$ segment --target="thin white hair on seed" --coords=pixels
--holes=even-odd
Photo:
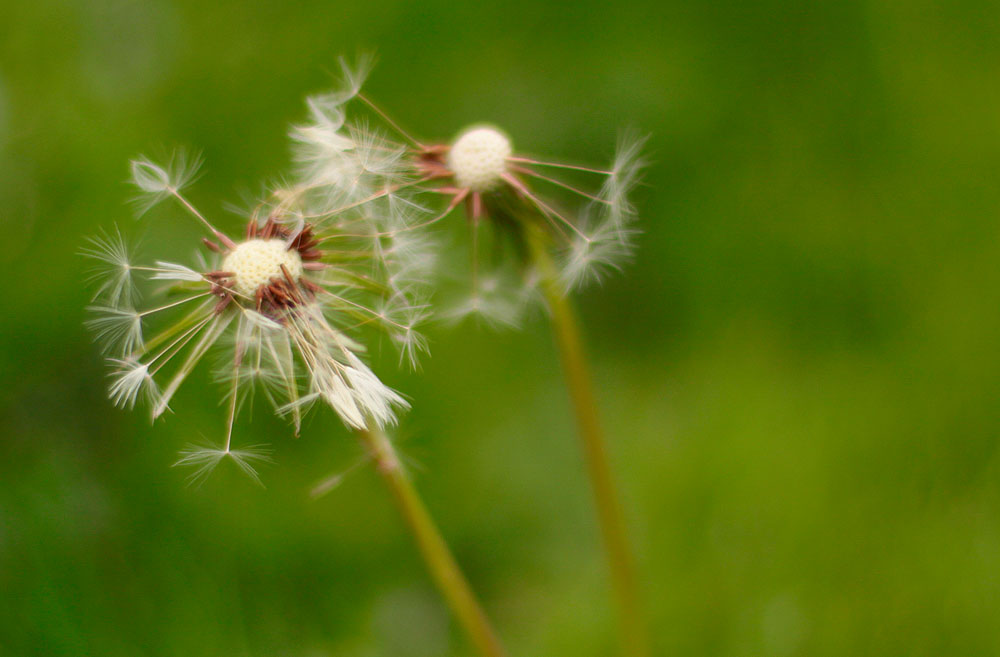
[[[203,280],[203,275],[199,272],[186,266],[180,264],[163,261],[156,261],[156,266],[157,270],[150,276],[151,280],[185,281],[190,282],[199,282]]]
[[[355,461],[347,467],[331,474],[315,484],[310,490],[309,495],[314,500],[327,495],[342,484],[346,477],[362,466],[369,462],[372,458],[370,454],[366,453],[355,459]]]
[[[265,386],[265,392],[276,411],[283,406],[278,399],[293,403],[298,400],[300,383],[299,376],[291,341],[287,332],[283,331],[272,334],[263,334],[261,341],[261,348],[265,358],[269,362],[269,366],[274,373],[273,379],[269,379],[267,383],[273,383],[273,389]],[[289,413],[282,414],[289,415],[297,436],[301,427],[302,409],[297,407]]]
[[[228,455],[241,471],[259,485],[264,487],[253,464],[269,464],[274,462],[271,456],[271,449],[264,445],[255,445],[233,450],[229,450]]]
[[[348,130],[358,162],[362,171],[374,177],[381,178],[387,184],[394,182],[406,172],[403,159],[407,151],[406,146],[390,141],[381,130],[371,127],[366,119],[348,125]]]
[[[350,139],[340,133],[346,119],[346,113],[342,104],[328,94],[309,96],[306,100],[311,122],[293,127],[291,134],[292,138],[303,143],[310,144],[334,153],[341,152],[350,148],[354,145]]]
[[[401,360],[409,361],[414,368],[420,353],[426,351],[426,342],[417,327],[429,316],[429,305],[421,299],[423,286],[415,281],[407,281],[402,273],[394,281],[393,274],[394,268],[389,258],[380,253],[377,248],[372,251],[374,260],[380,262],[383,270],[364,277],[351,276],[332,268],[326,272],[323,279],[324,293],[319,302],[331,317],[345,319],[342,328],[353,328],[374,324],[390,337],[392,344],[400,350]],[[351,341],[341,332],[334,347],[348,349],[356,353],[363,352],[363,346]],[[375,296],[366,300],[373,292]]]
[[[127,359],[109,358],[108,360],[116,369],[110,374],[112,381],[109,387],[109,396],[116,407],[132,409],[141,393],[151,402],[158,393],[157,387],[150,374],[148,366],[134,359]]]
[[[253,310],[243,309],[237,323],[236,329],[226,340],[225,357],[220,360],[215,373],[217,382],[229,384],[230,394],[237,394],[237,415],[247,402],[252,402],[254,393],[260,389],[275,409],[281,405],[278,400],[286,397],[294,397],[297,386],[294,361],[291,353],[274,342],[282,333],[281,324]],[[234,353],[239,365],[234,366]],[[292,417],[298,428],[297,417]]]
[[[383,329],[388,335],[393,345],[399,354],[399,364],[407,363],[411,370],[416,371],[419,367],[419,357],[429,351],[427,340],[417,328],[431,316],[431,305],[425,302],[421,303],[405,291],[398,291],[380,302],[376,309],[377,314],[381,321]]]
[[[291,127],[290,136],[296,145],[294,151],[296,159],[304,165],[304,176],[312,185],[321,184],[325,181],[340,182],[347,177],[354,162],[351,153],[356,145],[349,131],[345,128],[346,112],[343,106],[357,93],[351,88],[307,97],[306,101],[309,117],[308,121]]]
[[[263,393],[268,402],[276,408],[281,405],[278,401],[284,395],[286,381],[281,371],[273,367],[271,362],[265,358],[263,351],[255,351],[255,355],[248,354],[252,359],[242,366],[236,374],[236,382],[232,381],[233,375],[231,362],[218,369],[219,378],[234,383],[233,388],[239,395],[237,402],[237,414],[241,411],[244,405],[252,402],[254,395],[258,390]]]
[[[400,330],[395,331],[390,334],[399,354],[399,363],[401,367],[405,362],[412,371],[417,371],[420,365],[419,360],[423,354],[429,353],[429,347],[426,337],[415,328],[416,324],[423,320],[430,313],[425,311],[418,319],[407,321]]]
[[[363,430],[370,419],[381,427],[394,421],[393,408],[407,408],[408,404],[396,392],[385,386],[357,356],[347,337],[329,325],[318,304],[304,304],[288,317],[289,331],[310,372],[309,393],[281,408],[278,412],[289,412],[308,405],[317,399],[322,399],[335,410],[349,427]]]
[[[237,449],[223,449],[190,445],[180,452],[180,458],[174,463],[174,467],[195,467],[194,471],[188,475],[188,484],[196,487],[201,485],[225,457],[229,457],[242,473],[246,475],[257,485],[264,486],[254,465],[272,463],[271,451],[266,445],[258,445]]]
[[[220,262],[220,258],[215,254],[202,250],[198,250],[193,253],[194,268],[198,271],[209,271],[214,269]]]
[[[642,153],[649,136],[641,136],[631,130],[626,130],[619,137],[611,170],[598,196],[605,202],[605,218],[616,228],[622,228],[635,220],[635,209],[629,197],[634,189],[641,181],[642,170],[648,165]]]
[[[612,166],[597,196],[583,208],[579,216],[578,227],[560,256],[560,279],[566,294],[591,282],[600,282],[609,272],[620,270],[633,254],[633,239],[639,232],[635,227],[635,209],[630,200],[629,195],[641,181],[641,173],[646,164],[642,154],[647,138],[626,130],[619,138]]]
[[[308,393],[278,409],[279,415],[301,408],[306,408],[316,399],[324,399],[350,427],[363,428],[363,418],[343,380],[342,373],[343,365],[331,354],[330,345],[341,341],[339,334],[329,325],[324,316],[322,306],[316,302],[299,306],[287,316],[287,328],[291,339],[306,365],[310,376]]]
[[[356,429],[364,429],[366,425],[364,414],[358,406],[352,391],[344,379],[344,366],[330,359],[322,359],[316,361],[311,371],[310,390],[309,394],[303,396],[298,404],[294,402],[287,405],[283,409],[292,410],[296,405],[307,405],[320,398],[337,413],[348,427]]]
[[[221,315],[209,315],[188,331],[189,335],[181,347],[193,341],[193,346],[189,348],[152,409],[151,415],[154,420],[169,409],[169,404],[173,396],[182,384],[205,355],[217,342],[232,321],[232,316],[227,314]],[[179,354],[179,348],[175,354]]]
[[[102,229],[99,235],[87,238],[88,245],[80,250],[80,254],[97,261],[97,265],[92,268],[88,275],[88,281],[99,284],[91,300],[101,300],[112,305],[131,305],[137,302],[140,296],[135,285],[133,260],[135,252],[128,244],[116,225],[112,233]]]
[[[272,334],[282,330],[282,325],[275,320],[261,313],[251,309],[241,309],[241,330],[254,329],[268,334]]]
[[[524,286],[518,286],[512,290],[512,285],[498,273],[480,277],[476,288],[459,303],[444,311],[441,316],[447,323],[458,323],[468,318],[476,319],[492,328],[519,328],[525,309],[525,297],[522,291]]]
[[[388,137],[382,128],[373,128],[366,118],[348,120],[344,105],[359,95],[361,82],[370,67],[370,60],[363,58],[357,67],[350,67],[342,60],[345,82],[340,90],[308,98],[309,121],[292,127],[295,158],[299,163],[300,191],[309,192],[311,202],[309,211],[314,215],[332,215],[392,196],[397,189],[417,184],[417,180],[412,178],[413,170],[406,157],[408,150],[406,146]],[[371,105],[362,95],[361,100]],[[384,223],[377,222],[381,230]],[[390,215],[393,209],[390,202]]]
[[[165,164],[159,164],[144,156],[130,161],[131,181],[142,193],[135,200],[140,216],[164,199],[175,194],[195,180],[202,163],[201,157],[182,149],[176,149]]]
[[[327,95],[309,97],[307,103],[311,121],[291,127],[290,136],[295,144],[294,153],[297,161],[303,164],[307,179],[314,180],[329,176],[341,175],[335,166],[333,175],[324,166],[332,161],[341,167],[349,164],[347,152],[355,147],[350,136],[342,133],[345,117],[345,112],[341,105]]]
[[[122,355],[130,354],[143,345],[142,315],[132,307],[127,305],[119,307],[103,305],[88,306],[87,310],[96,316],[86,321],[85,325],[95,334],[95,339],[99,342],[106,353],[116,353]]]
[[[439,247],[436,240],[429,234],[417,231],[395,230],[386,233],[381,243],[382,255],[390,269],[390,275],[399,285],[408,282],[423,283],[432,276],[437,264],[437,254]]]
[[[383,231],[394,234],[403,233],[415,234],[412,228],[417,226],[428,218],[434,212],[427,205],[417,202],[415,195],[421,193],[421,188],[414,186],[393,186],[386,184],[385,210],[369,220],[377,221]]]
[[[243,310],[236,319],[234,330],[220,337],[218,342],[225,347],[220,352],[220,356],[218,360],[218,368],[215,374],[216,381],[232,383],[234,376],[239,378],[247,367],[247,362],[252,359],[258,349],[261,339],[260,332],[248,315],[255,311]]]
[[[610,221],[598,223],[590,232],[575,235],[569,246],[561,256],[559,272],[562,286],[566,293],[579,288],[590,282],[600,282],[608,272],[620,270],[622,265],[632,256],[631,235],[637,232],[625,227],[618,228]]]
[[[352,62],[342,56],[337,59],[341,74],[339,87],[331,95],[341,103],[345,103],[357,97],[368,76],[375,65],[376,59],[373,53],[368,52],[358,54]]]
[[[314,384],[315,373],[310,372],[309,392],[305,394],[301,394],[283,404],[275,409],[276,414],[281,417],[296,416],[300,417],[306,415],[319,401],[324,401],[324,397]],[[343,420],[343,416],[334,408],[338,414]]]
[[[371,194],[370,177],[366,176],[353,150],[353,146],[342,152],[334,152],[308,147],[299,150],[298,160],[302,163],[301,175],[305,182],[304,189],[312,192],[314,205],[311,209],[314,214],[333,214],[340,208],[353,205]]]
[[[358,405],[381,428],[396,423],[395,408],[409,409],[410,405],[401,395],[387,386],[354,354],[350,352],[345,352],[349,364],[345,369],[345,376],[351,387]]]

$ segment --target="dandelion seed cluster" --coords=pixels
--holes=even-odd
[[[260,448],[234,448],[234,422],[253,391],[262,391],[280,415],[288,416],[298,432],[304,412],[318,401],[334,409],[349,427],[360,429],[394,423],[397,411],[409,406],[405,399],[380,381],[363,360],[365,336],[373,330],[388,336],[411,365],[426,345],[416,326],[424,316],[416,270],[428,266],[423,241],[398,238],[370,215],[378,205],[333,215],[324,210],[327,200],[306,184],[273,190],[247,212],[247,224],[241,237],[231,237],[214,226],[183,196],[182,186],[194,177],[187,158],[175,157],[166,167],[144,159],[133,163],[134,182],[147,197],[174,198],[208,232],[197,267],[157,260],[152,264],[138,264],[120,231],[97,236],[83,253],[96,261],[97,291],[88,322],[107,352],[113,372],[109,393],[116,405],[132,408],[140,399],[149,402],[154,419],[164,414],[181,385],[212,349],[225,354],[216,376],[226,389],[227,423],[221,447],[192,447],[184,452],[181,464],[195,466],[195,478],[201,478],[226,456],[255,478],[253,464],[267,456]],[[150,297],[149,306],[139,309],[139,300]]]
[[[181,384],[213,348],[226,356],[217,376],[227,390],[226,432],[221,448],[191,448],[180,463],[195,466],[199,478],[227,455],[254,478],[253,463],[266,455],[255,448],[232,448],[235,418],[254,390],[261,390],[279,413],[290,418],[297,432],[304,412],[317,401],[327,404],[353,429],[390,424],[408,402],[380,381],[362,359],[371,328],[386,336],[412,368],[427,345],[417,328],[430,313],[428,283],[443,267],[433,226],[463,209],[471,227],[469,299],[437,314],[456,318],[472,314],[510,326],[534,299],[539,274],[523,243],[542,235],[566,292],[617,267],[630,255],[636,215],[628,197],[640,178],[642,139],[622,138],[611,168],[569,165],[514,153],[510,138],[497,128],[480,125],[463,130],[452,143],[424,143],[412,137],[360,92],[371,62],[363,61],[355,68],[342,63],[344,81],[339,89],[307,99],[308,119],[291,130],[297,167],[288,182],[271,188],[246,211],[245,231],[236,238],[216,228],[181,192],[195,179],[200,162],[180,152],[164,164],[141,158],[132,162],[133,181],[142,194],[137,203],[142,213],[164,199],[174,199],[207,233],[197,266],[159,260],[138,265],[121,232],[104,233],[83,252],[98,263],[90,326],[106,349],[113,371],[109,394],[118,406],[132,407],[142,398],[150,403],[154,419],[165,412]],[[480,265],[479,224],[492,227],[494,245],[506,238],[515,246],[506,262],[488,269]],[[599,181],[595,192],[587,191],[551,171]],[[140,310],[138,304],[153,281],[152,296],[168,295]],[[573,213],[564,209],[566,200],[575,201]],[[535,187],[559,194],[555,201]]]

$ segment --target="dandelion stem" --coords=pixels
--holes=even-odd
[[[434,580],[466,633],[483,657],[505,657],[505,652],[485,613],[405,471],[388,437],[379,429],[370,425],[367,429],[358,431],[358,435],[368,448],[379,471],[393,495],[400,511]]]
[[[539,271],[542,290],[551,313],[553,328],[575,414],[588,472],[595,498],[600,528],[605,546],[613,585],[618,603],[624,654],[630,657],[645,657],[649,655],[647,632],[633,558],[626,533],[625,521],[614,484],[579,327],[573,308],[564,294],[547,247],[547,236],[535,227],[529,227],[529,241],[533,259]]]

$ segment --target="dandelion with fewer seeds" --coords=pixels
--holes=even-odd
[[[132,408],[140,397],[150,401],[154,420],[165,412],[182,383],[213,347],[220,346],[226,355],[218,376],[226,388],[227,421],[222,447],[189,447],[176,464],[195,467],[192,480],[202,480],[226,457],[259,484],[255,465],[269,458],[263,447],[233,447],[233,428],[239,410],[255,389],[261,388],[280,414],[289,416],[298,434],[304,410],[320,401],[332,408],[363,442],[391,491],[435,579],[468,634],[485,657],[499,657],[504,653],[478,602],[404,470],[392,444],[383,430],[409,402],[380,381],[359,356],[364,350],[360,334],[365,327],[376,327],[389,335],[411,365],[425,345],[415,327],[424,312],[416,300],[420,269],[427,265],[423,240],[395,239],[392,228],[409,210],[387,195],[384,209],[373,203],[334,213],[316,211],[310,190],[276,189],[250,211],[243,236],[231,237],[214,226],[180,191],[194,177],[197,162],[177,155],[167,167],[142,158],[132,163],[133,181],[145,195],[139,202],[143,212],[162,199],[173,198],[210,233],[201,242],[206,251],[196,267],[157,260],[151,265],[137,265],[119,231],[94,238],[83,254],[96,260],[97,291],[89,324],[106,350],[113,373],[109,393],[116,405]],[[145,282],[159,284],[162,302],[140,310],[141,288]],[[147,338],[146,323],[161,325]]]
[[[641,177],[643,138],[622,137],[610,168],[599,168],[567,164],[515,154],[510,138],[495,126],[481,125],[464,129],[452,143],[423,143],[401,128],[359,90],[369,66],[351,68],[342,63],[345,83],[336,92],[311,99],[312,120],[292,133],[300,145],[304,185],[329,189],[330,199],[347,199],[348,205],[358,202],[357,187],[377,197],[380,189],[411,195],[423,192],[442,196],[441,208],[408,228],[426,228],[452,215],[463,205],[470,228],[472,294],[468,301],[449,315],[476,313],[497,323],[512,324],[537,285],[549,310],[579,428],[619,608],[623,640],[628,655],[648,655],[648,643],[633,560],[609,464],[577,320],[566,295],[618,266],[631,255],[636,215],[628,196]],[[522,284],[511,289],[502,287],[499,271],[483,276],[479,266],[481,245],[479,226],[488,221],[497,236],[508,238]],[[347,103],[356,99],[385,124],[385,130],[372,129],[365,119],[348,120]],[[535,188],[541,187],[578,200],[579,210],[571,214]],[[598,178],[597,191],[588,191],[551,172]],[[377,161],[382,166],[368,167],[367,161]]]
[[[478,314],[495,323],[515,324],[521,308],[534,296],[533,287],[540,282],[529,241],[540,242],[552,261],[562,292],[570,292],[618,267],[631,256],[636,212],[628,199],[643,166],[641,152],[644,140],[628,134],[620,139],[611,168],[580,166],[535,158],[515,153],[510,138],[496,126],[480,125],[463,130],[452,143],[425,143],[404,130],[360,91],[371,62],[365,59],[354,68],[341,61],[344,82],[337,91],[309,98],[310,119],[292,130],[301,167],[299,181],[304,188],[325,190],[331,209],[350,207],[389,195],[424,210],[424,216],[410,215],[417,221],[395,227],[399,231],[424,229],[454,214],[462,204],[471,229],[471,298],[452,314]],[[494,270],[485,270],[479,263],[487,246],[478,233],[482,223],[490,223],[498,237],[508,237],[522,268],[519,284],[512,284],[513,277],[505,274],[502,261]],[[373,126],[368,117],[352,118],[347,115],[352,101],[368,107],[382,127]],[[535,187],[545,187],[560,194],[563,200],[576,200],[576,212],[568,212]],[[443,206],[434,212],[412,201],[420,194],[442,196]],[[596,189],[590,192],[552,171],[593,179]]]
[[[282,414],[290,416],[297,433],[303,411],[316,400],[325,400],[351,428],[364,429],[371,419],[379,428],[393,422],[395,409],[408,406],[406,401],[377,378],[359,356],[365,349],[350,335],[363,325],[380,325],[413,353],[422,344],[413,327],[420,313],[404,289],[379,281],[379,269],[393,258],[384,248],[380,259],[358,256],[372,249],[371,240],[343,237],[340,224],[310,223],[274,197],[254,208],[242,237],[233,239],[212,225],[181,193],[182,185],[194,176],[188,160],[178,156],[166,168],[143,158],[132,163],[133,180],[146,196],[142,202],[173,197],[210,233],[201,243],[208,253],[197,268],[161,260],[149,265],[134,265],[120,232],[97,237],[83,254],[99,260],[102,278],[89,323],[108,353],[113,369],[111,395],[117,405],[132,407],[140,396],[151,402],[153,419],[163,414],[183,381],[216,344],[226,344],[227,359],[217,376],[227,386],[227,425],[222,447],[186,450],[179,464],[196,466],[196,480],[227,456],[256,478],[251,463],[266,456],[255,448],[233,449],[233,426],[241,403],[259,387]],[[152,282],[165,283],[163,303],[142,309],[136,307],[142,275]],[[146,324],[159,323],[159,331],[146,338]]]

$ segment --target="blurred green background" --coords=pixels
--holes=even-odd
[[[185,442],[216,439],[222,428],[217,390],[206,375],[181,390],[176,415],[151,427],[144,412],[118,412],[103,396],[107,373],[84,328],[83,237],[115,222],[178,258],[191,250],[163,221],[134,222],[128,208],[127,159],[183,143],[203,151],[208,165],[191,198],[229,229],[243,224],[223,206],[289,166],[286,126],[304,116],[303,96],[330,86],[338,55],[374,49],[380,58],[368,92],[420,136],[447,137],[469,122],[489,120],[505,127],[524,151],[591,162],[605,161],[624,124],[649,132],[653,166],[639,195],[645,231],[636,260],[623,274],[579,298],[615,464],[634,532],[658,655],[1000,655],[1000,322],[997,212],[1000,207],[1000,5],[994,2],[637,2],[515,3],[51,0],[0,0],[0,263],[6,282],[0,329],[0,655],[233,655],[426,657],[471,654],[436,595],[387,495],[370,468],[359,468],[326,498],[309,500],[310,486],[356,462],[361,449],[330,413],[314,415],[298,441],[264,411],[237,427],[242,441],[273,443],[279,465],[264,470],[265,491],[226,468],[196,490],[170,465]],[[494,332],[471,325],[431,329],[432,354],[419,374],[397,373],[391,353],[376,356],[377,370],[415,402],[398,433],[421,489],[514,655],[595,656],[615,653],[615,626],[590,500],[547,325],[537,316],[520,332]]]

